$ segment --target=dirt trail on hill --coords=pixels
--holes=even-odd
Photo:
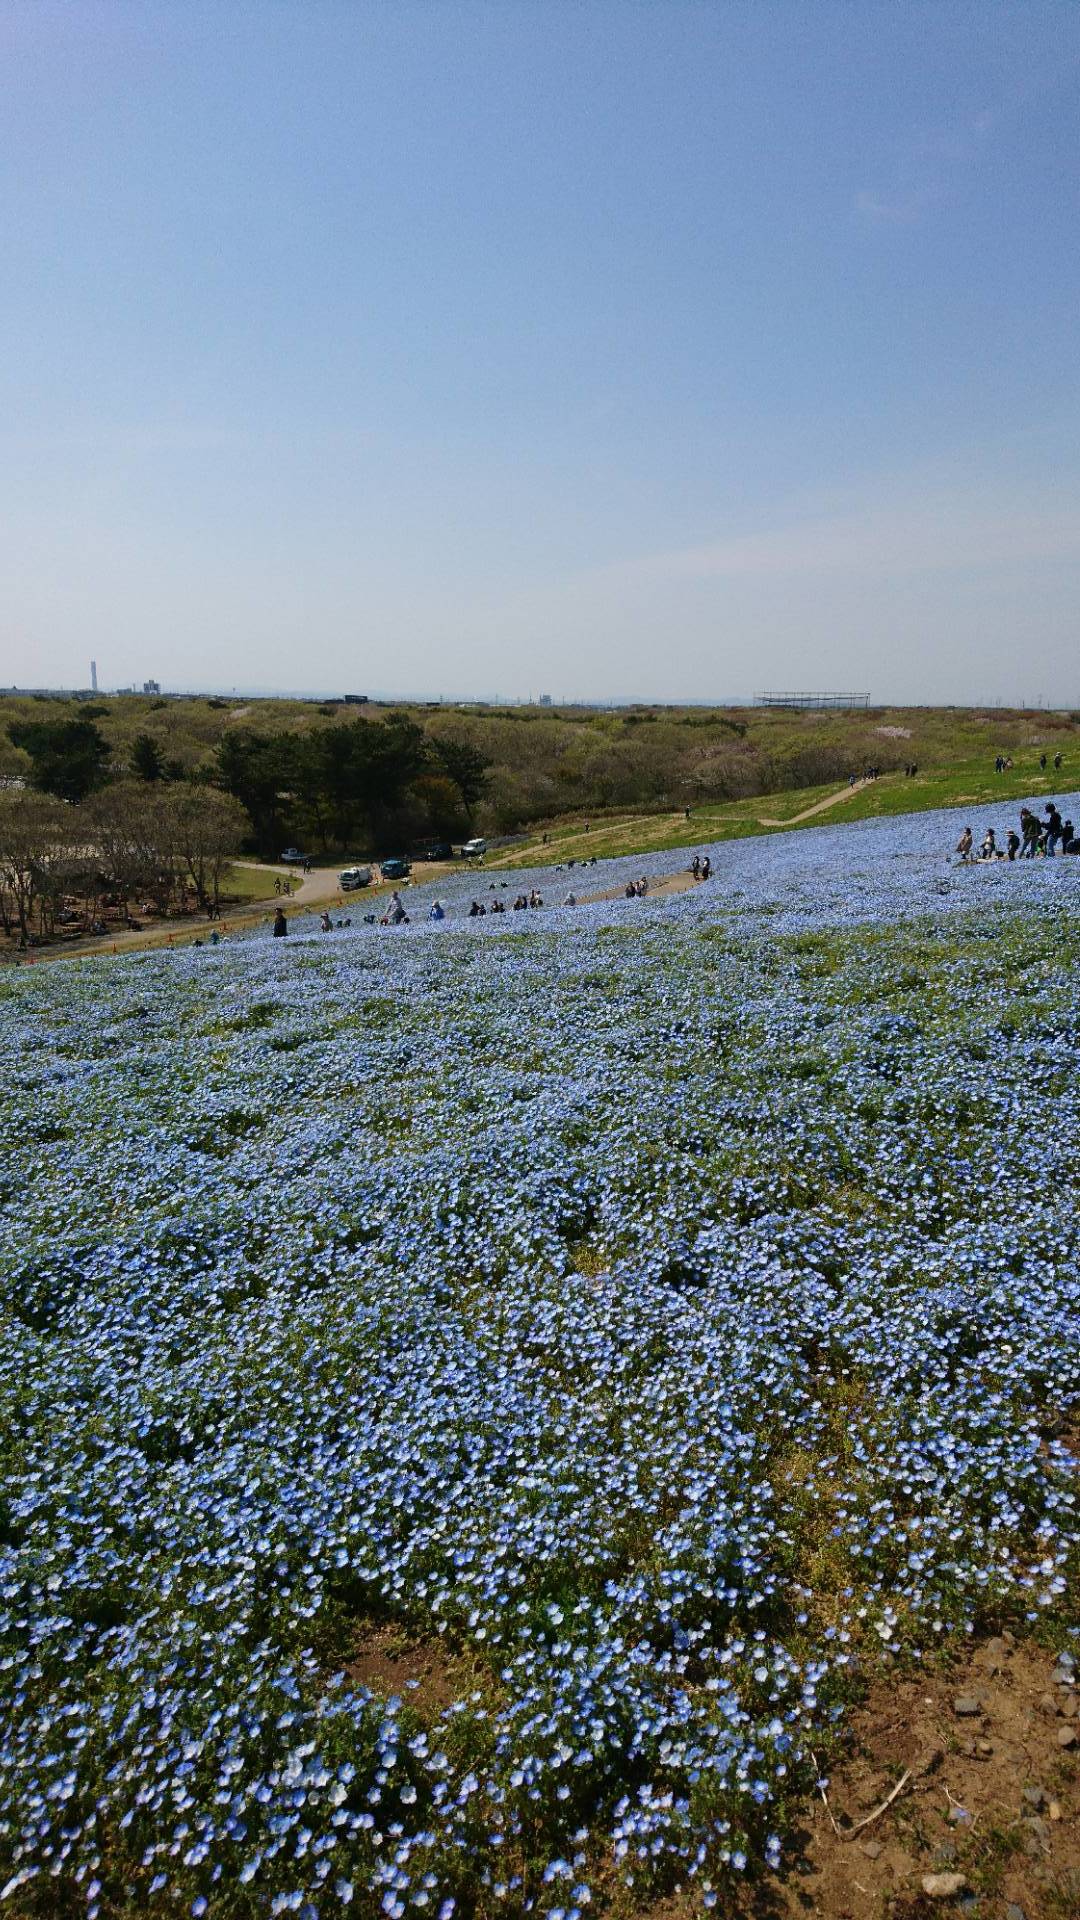
[[[693,887],[698,883],[690,871],[656,878],[650,876],[646,899],[676,895]],[[625,897],[625,883],[602,891],[577,895],[578,904],[612,900]],[[573,879],[571,874],[571,889]]]
[[[487,869],[559,864],[583,842],[600,858],[606,857],[605,848],[633,833],[637,851],[644,853],[658,842],[666,848],[671,831],[690,827],[684,809],[658,814],[627,814],[586,826],[583,822],[551,830],[546,844],[531,845],[524,851],[518,846],[496,854],[485,862]],[[830,809],[863,790],[870,782],[861,779],[852,786],[847,785],[786,819],[758,815],[756,825],[775,828],[791,827]],[[707,819],[699,820],[692,814],[692,823],[701,827],[701,844],[708,844],[714,830],[729,822],[740,823],[745,815],[710,811]]]
[[[587,827],[579,822],[566,830],[551,830],[547,844],[531,844],[524,850],[519,846],[497,853],[485,861],[485,870],[553,866],[564,862],[567,854],[576,855],[575,848],[584,841],[598,858],[636,856],[659,844],[661,850],[669,850],[668,837],[674,828],[686,828],[685,810],[655,815],[628,814]],[[713,828],[723,824],[727,818],[738,819],[736,815],[712,814],[707,820],[693,823],[701,826],[700,845],[710,844]],[[605,850],[611,843],[620,841],[631,831],[637,844],[628,856],[610,854]],[[685,843],[689,847],[697,842],[688,839]]]
[[[757,823],[762,826],[775,827],[786,827],[796,825],[811,817],[831,808],[859,792],[872,783],[864,778],[829,795],[800,812],[784,820],[761,816],[757,816]]]

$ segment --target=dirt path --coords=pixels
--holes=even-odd
[[[780,820],[758,815],[757,823],[762,826],[773,827],[787,827],[796,825],[833,807],[861,791],[871,783],[864,778],[829,795],[800,812],[784,820]]]
[[[596,824],[575,823],[563,829],[550,829],[547,843],[532,841],[524,848],[517,846],[487,858],[484,870],[555,865],[564,862],[567,853],[576,857],[578,847],[585,843],[589,851],[599,858],[623,856],[609,854],[609,847],[632,833],[636,843],[630,857],[658,845],[666,851],[673,828],[686,828],[685,809],[661,814],[628,814],[602,820]],[[706,820],[698,821],[701,844],[709,844],[713,827],[723,823],[725,816],[711,813]],[[686,845],[697,844],[696,840],[687,839]]]
[[[656,878],[650,877],[646,898],[666,897],[679,894],[690,889],[698,883],[691,871]],[[625,883],[605,890],[576,896],[579,904],[612,900],[625,897]]]
[[[656,814],[628,814],[602,819],[596,824],[577,822],[550,830],[547,843],[533,843],[523,850],[519,846],[487,858],[486,869],[559,864],[582,847],[604,859],[610,846],[632,835],[641,854],[658,845],[666,850],[673,844],[671,837],[676,830],[683,836],[683,844],[708,844],[714,832],[728,822],[745,820],[745,815],[709,809],[705,817],[692,815],[693,825],[701,831],[687,838],[685,809]],[[869,782],[860,780],[824,797],[785,820],[758,815],[756,825],[780,829],[795,826],[832,808],[861,791]]]
[[[223,907],[221,920],[210,923],[204,915],[191,915],[132,930],[118,929],[100,937],[89,937],[34,950],[23,956],[24,964],[34,964],[69,958],[146,950],[169,946],[190,945],[195,939],[205,942],[215,929],[223,939],[236,932],[247,929],[270,917],[276,905],[287,903],[272,896],[268,900],[244,901],[232,907]]]
[[[319,867],[302,876],[300,886],[290,895],[277,896],[272,892],[273,880],[282,876],[282,866],[239,859],[235,866],[267,875],[267,895],[223,907],[220,921],[212,923],[199,913],[133,930],[117,930],[100,937],[90,937],[30,951],[24,958],[25,965],[58,959],[190,945],[197,939],[205,943],[214,929],[224,938],[268,921],[280,904],[288,913],[312,911],[327,905],[336,909],[378,900],[390,890],[390,883],[344,894],[339,884],[339,867]],[[448,864],[430,863],[414,879],[414,884],[439,878],[455,869]]]
[[[303,886],[290,896],[275,896],[272,891],[273,879],[281,876],[281,867],[250,861],[236,861],[235,865],[249,871],[264,872],[268,875],[266,896],[223,907],[220,921],[210,923],[203,914],[193,914],[135,929],[114,929],[103,936],[78,939],[32,951],[25,956],[25,963],[34,964],[57,959],[146,950],[168,946],[186,945],[197,939],[205,941],[214,929],[225,939],[232,932],[249,928],[270,916],[277,905],[295,906],[302,901]],[[307,877],[309,882],[320,882],[320,888],[310,895],[311,904],[329,898],[329,891],[323,891],[328,875],[336,884],[336,872],[331,869],[321,869]]]

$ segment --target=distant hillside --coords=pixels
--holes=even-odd
[[[637,707],[619,710],[431,705],[366,706],[282,700],[124,696],[63,700],[20,696],[0,698],[0,778],[29,774],[31,762],[12,742],[10,730],[41,720],[92,717],[106,743],[111,774],[130,775],[149,737],[172,775],[222,781],[223,742],[311,741],[311,736],[363,720],[401,733],[401,720],[420,730],[441,779],[443,762],[465,747],[486,767],[483,794],[464,803],[468,818],[481,831],[504,834],[574,814],[711,806],[839,782],[872,766],[887,774],[917,763],[921,781],[977,793],[999,754],[1011,756],[1017,773],[1037,774],[1042,753],[1064,755],[1065,771],[1080,769],[1080,713],[973,708],[923,708],[822,712],[732,708]],[[288,795],[273,830],[311,833],[311,820],[298,801],[290,815]],[[425,823],[438,828],[442,818],[429,771]],[[323,743],[332,754],[345,736],[339,731]],[[414,807],[401,823],[421,818]],[[382,736],[363,731],[368,745]]]

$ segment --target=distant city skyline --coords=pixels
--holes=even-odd
[[[100,687],[74,682],[70,685],[0,685],[0,695],[53,695],[59,699],[75,697],[109,699],[134,695],[164,699],[237,699],[241,701],[317,701],[342,707],[352,701],[356,713],[368,707],[587,707],[610,708],[641,707],[755,707],[766,687],[751,693],[724,693],[671,701],[619,690],[595,699],[582,695],[529,693],[404,691],[390,687],[370,687],[358,706],[355,691],[338,687],[266,687],[262,685],[155,685],[151,688],[131,682]],[[870,693],[856,702],[875,713],[890,708],[1000,708],[1009,712],[1070,712],[1076,703],[1059,699],[1021,697],[958,701],[886,701]]]
[[[286,691],[300,680],[408,699],[550,692],[556,701],[745,701],[764,685],[867,686],[878,704],[1042,701],[1080,707],[1080,378],[1074,341],[1080,294],[1080,9],[1046,0],[878,6],[537,0],[502,8],[453,0],[362,9],[332,0],[199,3],[7,0],[0,15],[0,225],[6,268],[0,375],[0,682],[81,685],[96,658],[100,683]]]

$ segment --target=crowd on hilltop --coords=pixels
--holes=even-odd
[[[966,826],[958,842],[956,850],[962,861],[1013,860],[1020,858],[1051,857],[1059,850],[1064,854],[1080,854],[1080,840],[1076,836],[1072,820],[1064,820],[1055,802],[1048,802],[1042,819],[1025,805],[1020,811],[1020,832],[1011,826],[1007,831],[1003,843],[999,844],[996,831],[992,826],[988,826],[977,852],[971,827]]]

